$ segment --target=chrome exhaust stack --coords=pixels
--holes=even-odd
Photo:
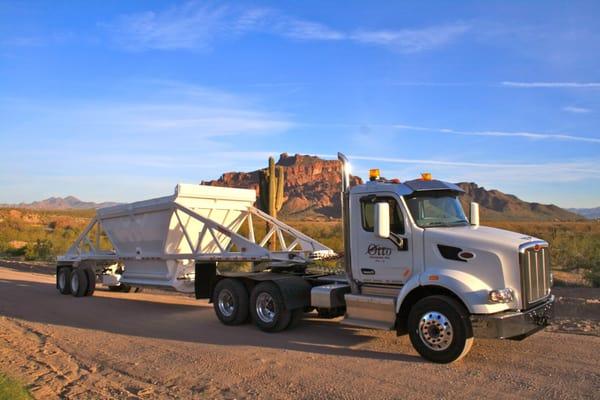
[[[350,177],[350,163],[346,156],[342,153],[338,151],[338,159],[341,163],[341,194],[342,226],[344,242],[344,267],[351,290],[351,293],[356,294],[360,293],[358,285],[353,278],[352,272],[351,255],[350,230],[350,208],[349,199]]]

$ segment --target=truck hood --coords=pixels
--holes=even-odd
[[[471,293],[469,302],[480,305],[479,312],[496,312],[503,308],[518,308],[520,300],[520,295],[521,282],[519,260],[519,245],[540,239],[526,235],[505,230],[482,226],[443,227],[430,228],[424,229],[424,255],[427,269],[435,270],[441,275],[456,276],[458,280],[471,289],[463,289]],[[487,295],[490,289],[511,288],[518,294],[515,303],[500,305],[492,305],[488,302]],[[440,245],[453,247],[474,254],[473,258],[467,261],[445,256],[441,253]]]
[[[498,246],[505,247],[509,247],[513,249],[518,249],[519,245],[532,241],[539,240],[537,238],[523,234],[505,230],[483,226],[470,226],[426,228],[425,235],[440,240],[449,239],[456,244],[462,243],[464,245],[459,247],[478,247],[497,248]]]

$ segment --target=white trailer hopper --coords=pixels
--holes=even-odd
[[[335,256],[331,249],[274,218],[253,207],[256,197],[255,190],[187,184],[177,184],[174,195],[99,209],[94,219],[81,234],[65,255],[58,259],[59,263],[77,264],[84,263],[102,263],[120,267],[119,282],[130,285],[171,287],[179,291],[194,292],[194,271],[196,262],[209,261],[241,261],[295,264],[305,264],[312,260]],[[267,230],[262,238],[256,238],[253,219],[266,222]],[[109,250],[101,250],[102,230],[113,247]],[[277,241],[275,250],[269,243],[271,239]]]

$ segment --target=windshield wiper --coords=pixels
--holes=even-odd
[[[468,222],[464,220],[457,220],[459,221],[455,221],[448,223],[448,225],[453,226],[464,225],[468,225]]]

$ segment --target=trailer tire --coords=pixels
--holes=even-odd
[[[57,281],[57,287],[60,293],[64,295],[71,294],[70,284],[71,272],[72,271],[71,267],[62,267],[58,268],[56,277]]]
[[[88,290],[88,276],[85,270],[80,268],[77,268],[72,271],[70,279],[70,288],[71,294],[75,297],[81,297],[85,296]]]
[[[96,278],[95,271],[91,268],[86,268],[85,271],[87,275],[88,283],[87,290],[85,296],[92,296],[95,290],[96,284]]]
[[[272,282],[262,282],[253,289],[250,299],[250,311],[255,325],[260,329],[266,332],[279,332],[289,327],[292,320],[292,311],[287,309],[281,292],[277,285]]]
[[[408,318],[408,327],[409,335],[412,345],[423,358],[436,363],[449,363],[457,361],[463,357],[470,351],[473,341],[472,329],[468,312],[463,305],[451,297],[441,295],[427,296],[420,300],[411,308]]]
[[[226,325],[239,325],[245,323],[248,319],[248,306],[249,296],[245,286],[240,281],[232,279],[223,279],[214,288],[212,301],[215,312],[219,320]]]

